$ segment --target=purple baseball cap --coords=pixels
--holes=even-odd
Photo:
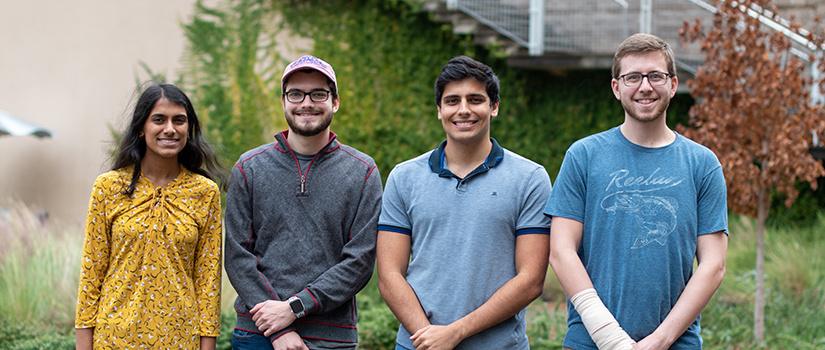
[[[306,55],[288,64],[285,69],[281,80],[283,92],[287,78],[296,71],[307,69],[312,69],[320,72],[333,82],[336,92],[338,91],[336,76],[332,66],[326,62],[314,56]]]

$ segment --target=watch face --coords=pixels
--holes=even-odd
[[[293,313],[296,314],[303,312],[304,310],[302,303],[300,299],[295,299],[291,301],[290,301],[289,305]]]

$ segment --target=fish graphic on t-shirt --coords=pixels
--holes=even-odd
[[[641,248],[653,242],[657,242],[663,246],[667,243],[666,239],[676,226],[677,214],[676,216],[677,201],[671,198],[628,192],[618,192],[605,197],[601,204],[602,208],[611,213],[623,212],[634,216],[641,229],[631,249]]]

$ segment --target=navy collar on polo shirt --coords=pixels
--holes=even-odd
[[[442,177],[454,177],[460,179],[459,177],[453,174],[450,170],[445,167],[445,158],[444,149],[448,141],[444,140],[431,154],[428,161],[430,167],[432,171]],[[503,148],[499,145],[495,139],[491,137],[490,139],[492,144],[491,150],[485,161],[465,177],[465,179],[477,174],[485,172],[499,164],[503,158],[504,154]]]

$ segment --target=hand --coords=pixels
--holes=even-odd
[[[300,337],[298,333],[293,331],[294,332],[288,332],[284,334],[277,339],[272,342],[273,350],[309,350],[308,348]]]
[[[253,315],[253,320],[260,331],[264,332],[264,336],[268,337],[273,334],[285,328],[294,322],[297,318],[292,312],[286,301],[281,301],[267,300],[267,301],[259,303],[250,311]]]
[[[456,331],[451,330],[449,326],[429,325],[420,329],[409,338],[414,341],[413,345],[416,350],[438,350],[442,349],[447,350],[452,350],[462,340]]]
[[[648,336],[633,344],[633,350],[665,350],[669,348],[669,345],[662,340],[655,337],[652,334]]]

